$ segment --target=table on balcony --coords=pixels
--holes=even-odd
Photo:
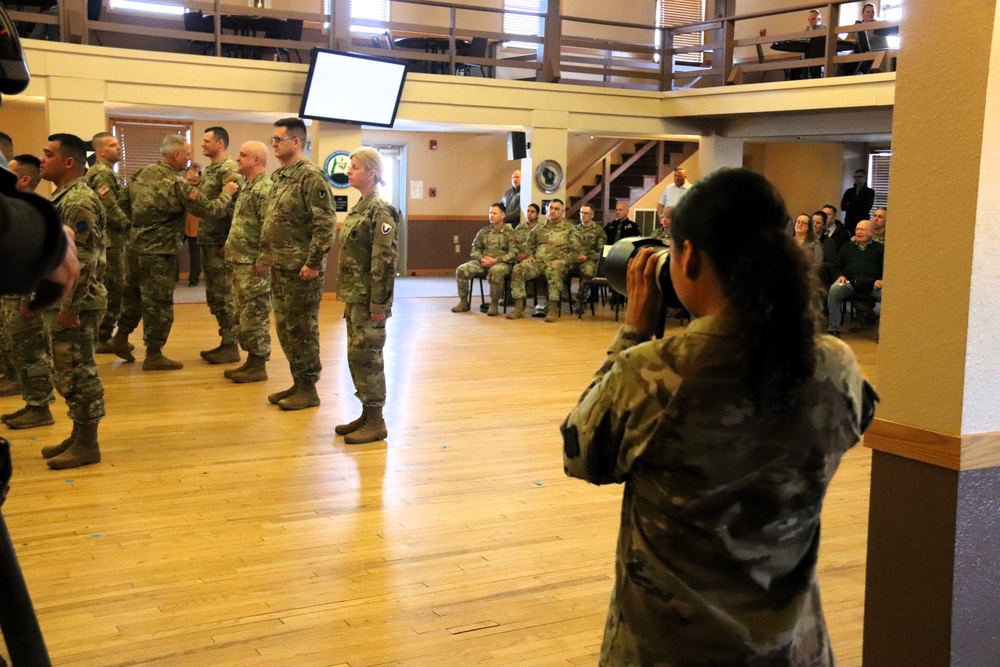
[[[393,46],[401,49],[413,51],[420,51],[433,54],[448,54],[450,49],[450,38],[446,37],[424,36],[407,36],[393,38]],[[414,59],[422,65],[420,71],[428,73],[449,74],[449,63],[441,61],[422,61]],[[469,47],[472,42],[464,39],[455,39],[456,52]]]

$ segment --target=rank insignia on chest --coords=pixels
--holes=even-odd
[[[392,225],[388,223],[382,223],[381,228],[381,233],[384,235],[391,233],[393,229]]]

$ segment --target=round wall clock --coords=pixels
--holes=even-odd
[[[341,150],[331,153],[326,159],[324,165],[324,171],[332,185],[337,188],[348,188],[349,184],[347,172],[350,166],[350,152]]]
[[[546,194],[551,194],[557,191],[563,183],[564,176],[562,167],[554,160],[549,159],[544,161],[539,164],[535,171],[535,184]]]

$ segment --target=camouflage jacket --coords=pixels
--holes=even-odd
[[[537,224],[528,237],[522,249],[528,256],[540,261],[562,260],[567,263],[572,263],[575,259],[575,252],[573,239],[575,234],[574,225],[563,217],[556,224],[546,219],[546,222]]]
[[[391,315],[396,267],[398,257],[397,236],[399,214],[390,204],[380,197],[377,188],[372,194],[358,202],[348,214],[339,238],[339,271],[337,299],[348,303],[369,304],[370,312]]]
[[[211,201],[218,198],[224,185],[231,180],[236,180],[241,187],[246,180],[239,174],[236,162],[231,157],[227,157],[223,160],[212,163],[205,169],[203,181],[198,187],[201,194]],[[231,202],[228,207],[214,215],[201,215],[198,230],[199,244],[221,246],[226,243],[232,220],[234,208]]]
[[[237,195],[231,226],[225,247],[225,257],[228,262],[240,264],[257,264],[260,250],[260,237],[265,209],[273,183],[267,173],[261,173],[253,178],[241,188]]]
[[[597,263],[602,256],[604,247],[607,243],[607,236],[603,228],[599,225],[594,223],[587,225],[580,224],[575,228],[574,245],[577,255],[583,255],[587,257],[585,261]]]
[[[513,263],[516,258],[516,252],[515,231],[510,225],[505,223],[498,229],[494,229],[492,225],[488,224],[478,232],[473,242],[470,257],[474,260],[479,260],[485,257],[492,257],[503,263]]]
[[[175,168],[162,162],[158,162],[137,171],[128,182],[127,191],[132,207],[133,226],[130,241],[132,250],[139,254],[177,254],[182,244],[187,213],[200,217],[218,216],[227,209],[231,201],[231,196],[224,192],[214,199],[209,199],[199,192],[197,187],[187,182]]]
[[[121,247],[131,226],[131,208],[127,193],[120,177],[110,166],[100,161],[96,161],[88,171],[85,177],[86,184],[96,193],[105,209],[107,222],[107,246],[112,247]]]
[[[665,242],[669,246],[670,241],[669,234],[669,230],[665,228],[661,225],[657,225],[653,231],[651,232],[650,237],[659,239]]]
[[[612,344],[606,361],[562,427],[566,474],[598,484],[625,482],[614,587],[602,648],[601,665],[683,665],[688,667],[770,665],[833,667],[834,663],[821,609],[815,575],[822,499],[840,459],[872,421],[876,396],[861,373],[850,347],[829,335],[817,339],[815,374],[795,391],[799,401],[783,421],[761,417],[744,382],[746,367],[738,338],[739,322],[707,316],[693,321],[682,335],[648,342],[636,328],[622,327]]]
[[[107,291],[103,283],[106,266],[106,214],[100,199],[85,183],[84,178],[80,177],[72,180],[56,190],[51,196],[51,200],[57,209],[64,225],[74,230],[80,273],[71,291],[60,304],[60,312],[76,316],[82,311],[104,310],[107,305]]]
[[[272,176],[273,184],[267,205],[260,239],[261,249],[260,264],[296,271],[305,266],[317,271],[323,269],[336,232],[336,216],[326,175],[317,167],[304,159],[277,169]]]
[[[526,249],[528,238],[533,230],[539,225],[538,220],[532,227],[526,219],[515,230],[515,249],[517,254],[526,253]]]

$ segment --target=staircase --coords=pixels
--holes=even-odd
[[[567,185],[567,192],[577,192],[581,194],[570,196],[566,216],[572,219],[576,217],[581,206],[587,203],[594,208],[596,221],[605,222],[614,219],[614,205],[617,200],[627,201],[630,206],[653,188],[668,175],[673,166],[680,164],[697,150],[697,144],[692,142],[650,141],[634,143],[630,148],[624,140],[588,166],[580,177]],[[600,163],[600,172],[595,177],[592,171]],[[620,154],[621,150],[631,151]]]

